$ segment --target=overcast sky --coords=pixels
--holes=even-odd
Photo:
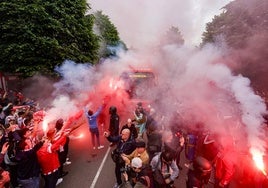
[[[197,45],[201,42],[201,36],[205,29],[206,23],[210,22],[215,15],[219,15],[223,10],[221,8],[231,1],[229,0],[153,0],[155,1],[145,0],[88,0],[93,11],[101,10],[106,15],[108,15],[112,22],[117,28],[120,34],[121,39],[126,43],[128,47],[132,47],[137,48],[138,46],[145,45],[156,42],[160,35],[162,35],[172,26],[178,27],[180,30],[185,40],[186,44]]]

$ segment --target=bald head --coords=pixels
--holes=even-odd
[[[122,130],[121,137],[122,135],[122,140],[127,141],[129,139],[130,135],[130,129],[126,128]]]

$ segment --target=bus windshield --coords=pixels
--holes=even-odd
[[[153,72],[151,71],[137,70],[135,71],[123,72],[120,78],[123,82],[124,88],[127,92],[129,94],[130,98],[137,98],[141,99],[146,98],[146,90],[149,90],[147,89],[155,86],[155,76]]]

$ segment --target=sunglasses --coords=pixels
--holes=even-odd
[[[132,170],[137,170],[141,169],[141,167],[139,168],[135,167],[131,167],[134,169]]]

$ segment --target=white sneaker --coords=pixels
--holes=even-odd
[[[63,179],[64,178],[59,178],[57,181],[56,186],[61,183],[62,183]]]
[[[103,147],[105,146],[101,145],[97,148],[100,149],[105,148]]]
[[[66,165],[70,165],[71,163],[71,161],[67,161],[63,164]]]
[[[119,188],[121,186],[117,183],[116,183],[113,188]]]
[[[190,164],[186,163],[184,164],[186,168],[190,168]]]

